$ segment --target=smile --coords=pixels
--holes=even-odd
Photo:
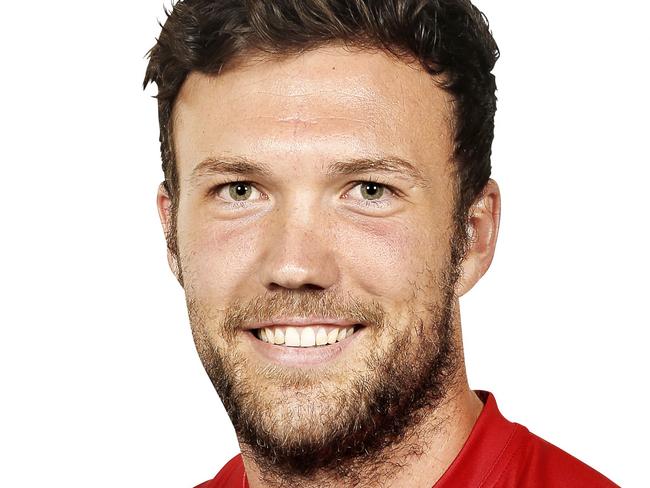
[[[345,327],[328,325],[299,327],[278,325],[252,330],[253,334],[260,340],[269,344],[280,345],[288,347],[299,347],[303,348],[327,346],[340,342],[354,334],[361,326],[358,325]]]
[[[348,324],[342,326],[329,324],[314,324],[307,326],[300,326],[275,324],[260,328],[246,330],[244,336],[254,352],[266,361],[287,367],[312,367],[328,364],[354,345],[365,333],[366,326],[358,324],[354,325]]]

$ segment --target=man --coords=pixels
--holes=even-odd
[[[164,182],[159,189],[157,202],[168,245],[168,263],[185,291],[192,331],[200,358],[234,425],[242,451],[203,487],[504,487],[616,486],[591,468],[501,416],[491,393],[470,390],[464,366],[458,298],[470,290],[488,269],[495,250],[501,205],[498,186],[490,177],[490,157],[496,101],[493,68],[499,53],[482,14],[466,0],[188,0],[175,4],[151,53],[145,81],[157,83]]]

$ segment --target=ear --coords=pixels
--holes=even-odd
[[[501,201],[500,192],[497,184],[494,180],[490,179],[482,192],[472,206],[469,213],[467,232],[470,240],[469,248],[462,264],[462,274],[456,285],[456,293],[459,298],[469,291],[487,271],[493,259],[498,234],[501,208]]]
[[[171,270],[180,283],[180,276],[178,262],[176,254],[170,249],[169,245],[171,233],[175,231],[173,224],[173,220],[172,203],[171,198],[163,183],[161,183],[158,188],[157,197],[157,207],[159,216],[163,229],[167,246],[167,258],[169,266]]]

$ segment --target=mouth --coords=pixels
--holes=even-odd
[[[278,325],[255,329],[251,329],[250,331],[256,339],[269,344],[287,347],[298,347],[303,348],[326,347],[341,342],[350,337],[364,327],[360,324],[346,326],[324,325],[298,327],[292,326]]]
[[[259,328],[246,330],[244,336],[252,349],[261,359],[275,364],[287,367],[315,367],[321,365],[327,365],[353,346],[364,334],[366,327],[360,324],[335,325],[331,324],[314,324],[307,326],[302,326],[275,324]]]

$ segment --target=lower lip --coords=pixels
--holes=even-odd
[[[329,345],[310,347],[294,347],[270,344],[259,339],[250,331],[244,331],[244,336],[250,343],[255,352],[270,362],[280,365],[293,367],[314,366],[330,362],[334,360],[353,345],[365,331],[365,327],[362,327],[351,336],[339,342]]]

